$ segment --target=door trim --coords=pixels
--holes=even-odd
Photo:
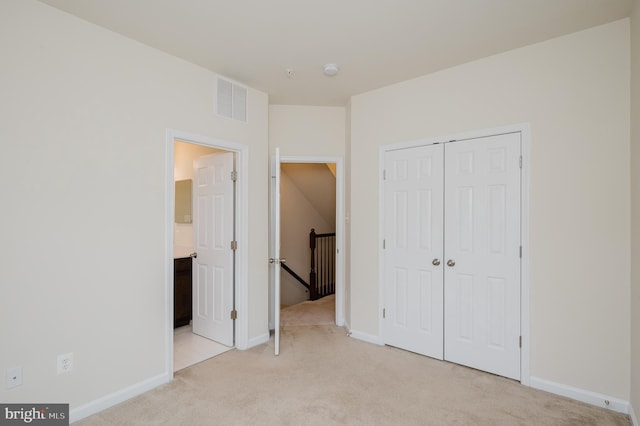
[[[379,146],[378,162],[379,166],[378,181],[378,208],[379,226],[378,230],[379,240],[378,261],[379,269],[378,273],[379,279],[378,298],[379,302],[378,315],[379,344],[384,344],[383,310],[385,305],[384,294],[384,254],[383,250],[384,228],[384,157],[386,152],[434,144],[493,136],[511,133],[521,133],[522,166],[521,179],[521,238],[522,248],[521,271],[521,329],[522,341],[520,371],[520,383],[530,387],[530,282],[531,278],[530,259],[530,150],[531,132],[529,123],[522,123],[507,126],[477,130],[466,132],[413,140]]]
[[[238,173],[238,178],[236,184],[236,239],[238,243],[238,248],[236,252],[236,270],[235,303],[238,314],[235,325],[235,347],[239,349],[248,349],[248,192],[248,163],[249,147],[243,144],[217,139],[173,129],[167,129],[165,138],[166,150],[165,228],[165,327],[166,331],[165,360],[165,373],[168,377],[173,378],[173,264],[174,246],[173,242],[174,192],[174,142],[179,141],[236,152],[236,169]]]
[[[344,161],[342,157],[323,156],[319,157],[315,156],[280,156],[280,163],[336,163],[336,248],[338,252],[336,255],[336,282],[335,295],[336,299],[335,312],[335,324],[342,327],[345,323],[345,288],[344,281],[345,275],[344,257],[345,255],[344,242],[345,218],[344,209],[345,202],[344,197],[345,192],[344,183]]]

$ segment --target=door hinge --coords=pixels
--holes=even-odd
[[[383,319],[386,318],[386,310],[387,309],[383,308]]]
[[[231,180],[234,182],[236,182],[238,177],[238,175],[237,171],[232,171],[231,174]]]
[[[522,348],[522,336],[519,336],[519,347]]]
[[[383,250],[386,249],[386,239],[383,239],[383,243],[382,246]]]
[[[522,165],[523,159],[521,155],[519,158],[519,168],[523,169],[522,168]]]
[[[237,251],[237,241],[235,240],[233,241],[231,241],[231,250],[235,251],[236,249]]]
[[[236,320],[237,318],[237,309],[236,311],[235,309],[231,311],[230,315],[230,319],[232,320]]]
[[[520,246],[519,249],[519,257],[522,258],[522,246]]]

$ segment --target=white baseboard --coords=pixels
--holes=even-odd
[[[349,330],[349,333],[350,337],[370,343],[372,343],[378,345],[383,345],[383,343],[378,336],[365,333],[355,330]]]
[[[629,415],[631,419],[632,423],[633,426],[640,426],[640,425],[636,416],[632,405],[630,403],[629,405]]]
[[[172,374],[161,374],[125,388],[105,396],[81,406],[70,411],[69,416],[70,424],[97,413],[113,406],[150,390],[156,387],[169,382],[172,380]]]
[[[243,350],[252,348],[261,344],[268,343],[269,341],[270,336],[268,332],[248,340],[246,348],[238,348]]]
[[[557,383],[535,377],[530,377],[530,386],[534,388],[542,390],[559,395],[614,411],[626,414],[630,414],[630,402],[602,394]]]

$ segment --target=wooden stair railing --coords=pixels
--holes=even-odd
[[[315,300],[335,293],[335,256],[336,250],[335,233],[316,234],[315,229],[311,229],[310,234],[311,264],[309,290],[311,300]]]
[[[280,267],[290,274],[290,275],[306,288],[308,289],[306,290],[310,290],[310,285],[302,278],[284,263],[282,262],[281,261],[280,266]]]
[[[308,283],[289,267],[284,262],[280,263],[281,268],[289,274],[309,291],[310,300],[316,300],[335,293],[335,255],[336,251],[335,238],[335,233],[316,234],[313,228],[309,234],[311,255],[310,281]]]

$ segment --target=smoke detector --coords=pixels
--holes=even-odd
[[[326,64],[324,65],[323,66],[323,71],[325,75],[329,76],[333,76],[337,74],[339,70],[337,64]]]

